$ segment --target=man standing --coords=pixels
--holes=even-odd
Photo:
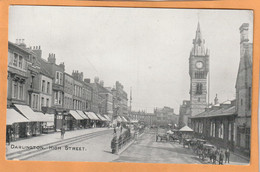
[[[228,164],[229,162],[230,152],[228,148],[227,148],[225,152],[225,164],[228,160]]]
[[[219,156],[219,165],[223,165],[224,155],[223,151],[221,149]]]
[[[64,139],[65,132],[65,128],[63,126],[61,129],[61,139]]]

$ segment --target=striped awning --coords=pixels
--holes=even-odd
[[[101,120],[92,112],[86,112],[87,116],[92,120]]]
[[[29,120],[19,113],[13,109],[7,109],[6,124],[7,125],[13,125],[11,124],[16,123],[29,122]]]
[[[126,118],[123,116],[120,117],[125,121],[123,122],[128,122]]]
[[[77,113],[84,119],[89,119],[82,111],[76,110]]]
[[[69,113],[77,120],[82,120],[85,118],[83,118],[74,110],[70,110]]]
[[[46,122],[54,122],[54,118],[53,120],[47,116],[45,115],[41,112],[35,112],[35,113],[38,117],[42,119],[41,121]]]
[[[45,120],[41,117],[43,116],[36,115],[38,114],[32,110],[29,106],[25,105],[21,105],[15,104],[15,108],[16,106],[18,110],[31,122],[42,122]]]
[[[111,121],[111,120],[108,115],[104,115],[104,117],[110,121]]]
[[[118,122],[122,122],[123,121],[120,116],[117,116],[117,120]]]
[[[99,114],[95,114],[103,121],[107,121],[108,120]]]

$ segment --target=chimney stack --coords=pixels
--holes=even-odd
[[[54,54],[53,53],[49,53],[48,62],[52,64],[56,64],[56,59]]]

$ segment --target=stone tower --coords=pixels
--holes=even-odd
[[[193,39],[193,45],[192,49],[190,53],[189,64],[190,86],[190,102],[191,116],[193,116],[204,111],[207,106],[207,77],[209,70],[209,50],[205,48],[205,40],[203,39],[200,27],[200,24],[198,23],[195,39]]]

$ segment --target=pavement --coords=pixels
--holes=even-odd
[[[56,133],[44,134],[43,134],[39,136],[28,138],[16,141],[10,143],[10,145],[6,145],[6,152],[7,154],[11,153],[22,150],[20,149],[13,148],[16,146],[39,146],[45,144],[49,144],[54,142],[61,141],[61,133],[59,132],[54,132]],[[78,136],[92,133],[102,131],[111,130],[111,134],[113,129],[113,128],[90,128],[86,129],[76,130],[70,131],[66,131],[63,140]]]
[[[129,147],[124,148],[123,152],[119,155],[112,154],[111,149],[111,139],[115,136],[113,128],[92,128],[88,129],[84,129],[71,131],[67,131],[63,140],[61,138],[60,132],[50,134],[46,134],[39,136],[13,142],[9,145],[6,146],[8,157],[13,156],[17,156],[20,160],[43,161],[69,161],[92,162],[128,162],[151,163],[163,163],[186,164],[208,164],[208,161],[202,161],[191,149],[183,148],[183,145],[176,142],[168,142],[164,141],[160,142],[155,142],[155,133],[151,132],[148,130],[138,137],[133,143],[129,144]],[[36,150],[28,152],[18,148],[13,148],[11,147],[28,146],[36,146],[47,145],[49,144],[58,145],[57,148],[51,150],[47,149],[43,152]],[[241,157],[231,153],[229,165],[247,165],[249,161]],[[120,129],[117,129],[117,134],[120,135]],[[25,154],[25,159],[22,158],[23,154]]]

